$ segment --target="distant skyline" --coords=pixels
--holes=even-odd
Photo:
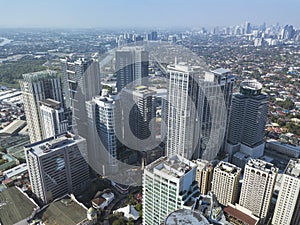
[[[202,27],[229,26],[242,24],[246,21],[259,25],[266,21],[267,25],[274,24],[278,22],[282,25],[291,24],[296,27],[300,27],[300,16],[299,12],[300,4],[300,0],[263,0],[200,0],[121,0],[59,0],[46,1],[36,0],[26,0],[28,1],[16,0],[8,1],[0,0],[0,28],[19,27],[42,28],[40,27],[59,28],[124,28],[143,27],[147,28],[186,27]]]

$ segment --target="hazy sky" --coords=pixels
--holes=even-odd
[[[292,24],[300,28],[300,0],[84,0],[0,0],[0,27],[76,27],[80,28],[87,27],[146,27],[152,28],[157,27],[189,27],[234,25],[243,23],[246,21],[256,24],[261,24],[265,21],[267,24],[279,22],[282,24]]]

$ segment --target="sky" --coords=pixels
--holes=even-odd
[[[0,0],[0,28],[15,27],[38,27],[61,28],[119,28],[123,27],[156,28],[179,27],[206,27],[238,25],[243,24],[247,21],[258,25],[264,22],[268,24],[276,24],[278,21],[281,25],[290,24],[300,28],[300,0],[8,0]]]

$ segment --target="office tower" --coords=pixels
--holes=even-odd
[[[63,108],[61,103],[52,99],[48,98],[47,99],[40,101],[40,105],[41,123],[43,135],[44,139],[45,139],[64,133],[68,130],[68,121],[65,114],[64,108]]]
[[[173,157],[163,157],[146,166],[144,171],[143,178],[143,224],[146,225],[159,224],[163,223],[168,214],[178,209],[187,208],[187,209],[191,208],[193,204],[191,204],[199,194],[199,190],[197,182],[195,182],[196,168],[196,164],[178,155],[174,155]]]
[[[167,96],[168,103],[167,107],[168,111],[167,117],[167,134],[166,153],[170,156],[177,154],[181,155],[189,159],[193,158],[195,159],[200,158],[208,160],[213,160],[219,151],[222,143],[223,143],[226,126],[226,106],[220,85],[210,80],[200,79],[201,71],[196,67],[188,66],[182,63],[178,64],[175,61],[175,65],[167,67],[169,75],[168,98]]]
[[[157,39],[157,32],[155,31],[153,31],[147,35],[147,39],[152,41],[156,41]]]
[[[225,206],[229,203],[234,204],[237,202],[238,198],[239,179],[240,179],[241,168],[235,166],[235,165],[225,162],[220,161],[218,164],[214,169],[213,175],[212,186],[211,190],[215,194],[217,199],[219,203]]]
[[[151,138],[153,143],[155,142],[155,136],[154,132],[151,136],[151,132],[155,131],[155,119],[156,115],[155,102],[155,96],[156,92],[151,90],[146,86],[135,86],[132,88],[124,88],[122,91],[122,97],[121,101],[125,103],[121,107],[131,107],[126,110],[129,111],[129,126],[127,130],[126,127],[124,132],[125,142],[132,140],[131,138],[126,135],[131,133],[140,140],[145,140],[143,139]],[[131,101],[133,105],[130,104]]]
[[[41,202],[45,204],[50,202],[66,194],[72,193],[77,194],[85,190],[89,182],[89,167],[82,154],[85,150],[86,146],[86,140],[80,137],[67,133],[34,143],[25,147],[25,151],[32,191]]]
[[[211,185],[213,173],[213,165],[209,162],[205,160],[199,159],[193,161],[197,166],[196,179],[195,179],[198,183],[200,191],[200,192],[202,195],[206,195],[208,191],[212,190],[211,189]]]
[[[187,159],[191,159],[193,152],[196,147],[197,143],[195,143],[194,136],[195,127],[199,125],[195,119],[197,116],[196,107],[192,101],[193,99],[197,99],[198,95],[197,91],[198,87],[197,83],[193,80],[193,76],[196,76],[196,72],[194,71],[192,67],[184,65],[180,65],[175,62],[175,66],[168,66],[167,68],[169,75],[168,98],[168,104],[167,108],[168,110],[167,133],[166,154],[170,156],[178,154]]]
[[[248,22],[245,23],[245,29],[244,27],[245,34],[251,34],[251,24]]]
[[[227,143],[227,151],[231,154],[240,151],[255,158],[259,157],[263,155],[264,147],[265,126],[267,118],[268,106],[268,97],[261,93],[262,89],[262,85],[255,80],[246,80],[240,83],[240,93],[234,94],[232,100],[232,105],[231,109],[229,127]]]
[[[224,99],[227,111],[227,118],[225,138],[224,139],[221,148],[223,150],[225,149],[228,132],[229,120],[230,113],[231,109],[231,105],[233,92],[233,87],[235,83],[235,77],[231,72],[230,70],[222,68],[220,68],[215,70],[208,72],[205,73],[205,81],[213,82],[215,84],[219,85],[220,88],[224,96]],[[204,114],[203,123],[206,124],[210,122],[209,115]]]
[[[85,139],[88,140],[88,136],[87,126],[86,119],[87,121],[86,110],[86,101],[92,100],[92,97],[100,94],[100,73],[99,62],[92,59],[86,59],[82,58],[76,59],[67,58],[65,59],[61,59],[62,69],[63,91],[65,103],[66,114],[68,119],[69,125],[69,129],[73,134],[78,134]],[[88,141],[87,146],[90,151],[92,143]]]
[[[86,101],[91,100],[93,96],[100,95],[100,73],[99,62],[92,59],[88,59],[80,58],[76,60],[74,59],[67,58],[65,59],[61,59],[62,69],[63,91],[65,102],[65,106],[68,110],[73,107],[73,100],[76,99],[75,101],[81,97],[76,95],[83,95],[83,101],[82,105],[84,105]]]
[[[103,169],[103,175],[107,174],[115,173],[118,167],[117,162],[117,138],[115,132],[115,95],[109,96],[95,96],[91,101],[87,101],[86,104],[89,129],[88,141],[95,146],[91,146],[91,151],[88,152],[90,165],[95,168],[96,164],[94,163],[102,161]],[[99,141],[100,141],[105,149],[101,149],[102,146],[98,145]]]
[[[116,63],[117,87],[117,91],[120,92],[127,85],[133,82],[138,85],[142,84],[145,85],[147,84],[146,79],[148,76],[149,57],[148,52],[141,47],[135,47],[124,47],[116,51]]]
[[[265,221],[269,210],[272,198],[274,188],[278,171],[278,168],[274,167],[273,164],[257,159],[250,159],[245,167],[243,180],[241,192],[239,201],[239,205],[240,205],[252,211],[253,214],[261,219],[261,221]]]
[[[295,33],[295,31],[292,25],[285,25],[281,32],[281,39],[284,40],[290,40],[294,37]]]
[[[23,74],[23,79],[20,81],[20,85],[22,93],[22,97],[24,105],[24,109],[28,126],[29,135],[31,143],[35,142],[40,141],[44,138],[43,135],[40,114],[40,101],[45,99],[50,98],[59,102],[63,102],[62,96],[61,81],[56,72],[48,70],[33,73]]]
[[[300,159],[291,159],[282,177],[281,184],[278,197],[276,204],[274,213],[272,221],[272,225],[284,225],[289,224],[291,225],[298,224],[300,220]]]

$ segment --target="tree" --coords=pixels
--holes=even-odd
[[[130,217],[127,222],[127,225],[134,225],[134,219],[131,217]]]
[[[142,209],[142,205],[143,204],[139,203],[135,206],[135,208],[137,211],[141,211]]]
[[[142,217],[143,212],[142,208],[142,204],[140,203],[138,203],[135,207],[135,209],[139,212],[139,216]]]
[[[278,106],[282,107],[282,108],[290,110],[294,108],[294,102],[289,98],[285,99],[287,100],[281,102],[277,102]]]
[[[0,152],[5,153],[3,154],[7,154],[7,152],[5,148],[1,146],[0,147]]]
[[[128,197],[129,203],[129,205],[135,205],[136,203],[136,201],[133,195],[131,194],[130,193]]]
[[[15,62],[13,62],[3,63],[0,67],[0,85],[2,85],[14,87],[18,87],[19,85],[17,80],[22,78],[22,74],[26,73],[35,72],[46,69],[46,67],[42,65],[47,61],[43,58],[37,59],[32,56],[26,56]]]
[[[126,225],[126,223],[124,219],[122,218],[120,218],[116,220],[111,224],[114,225]]]

